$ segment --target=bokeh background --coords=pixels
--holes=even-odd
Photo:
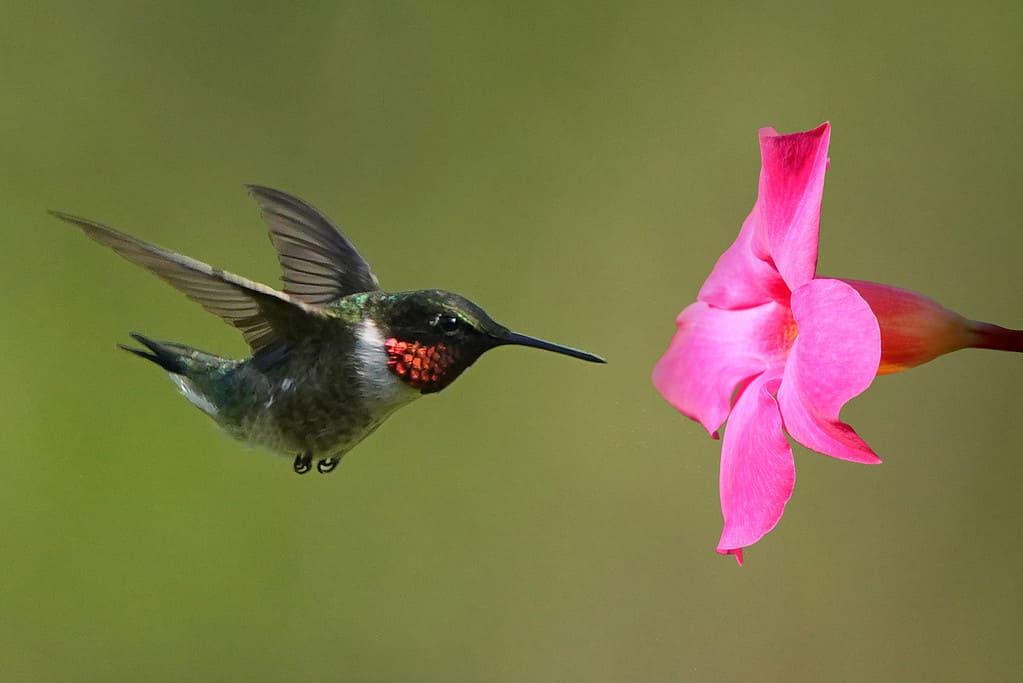
[[[795,447],[799,481],[782,523],[748,552],[744,569],[713,552],[721,524],[717,492],[718,443],[659,399],[647,377],[674,330],[674,315],[690,301],[754,202],[759,161],[755,131],[766,124],[788,132],[833,122],[819,273],[892,283],[925,293],[971,317],[1022,328],[1020,197],[1023,180],[1023,15],[1017,3],[506,3],[6,3],[0,28],[0,177],[4,207],[1,282],[8,301],[0,338],[0,676],[5,680],[673,681],[1010,680],[1023,667],[1021,356],[963,351],[907,373],[881,378],[842,413],[886,461],[880,467],[853,466]],[[310,200],[343,226],[390,290],[440,286],[466,294],[513,328],[606,355],[607,367],[521,349],[493,351],[447,391],[398,413],[328,477],[295,477],[288,462],[247,450],[219,433],[156,369],[115,349],[134,330],[238,357],[247,351],[239,335],[162,283],[44,214],[49,207],[88,216],[263,282],[278,283],[277,264],[244,182],[274,185]]]

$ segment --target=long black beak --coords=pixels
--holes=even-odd
[[[587,352],[569,347],[556,344],[518,333],[509,331],[497,337],[499,344],[518,345],[530,347],[550,351],[580,359],[585,361],[599,363],[607,363],[603,358]]]

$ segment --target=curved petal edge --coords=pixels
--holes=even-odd
[[[798,442],[808,448],[836,458],[867,464],[877,464],[881,460],[850,426],[839,420],[839,413],[847,401],[863,392],[871,383],[876,374],[880,360],[880,329],[876,318],[868,305],[854,288],[838,279],[815,279],[794,292],[791,303],[798,334],[790,352],[778,396],[786,431]]]
[[[751,382],[736,400],[723,440],[719,487],[724,526],[717,548],[718,553],[736,555],[738,563],[742,563],[742,549],[756,542],[776,526],[793,491],[795,480],[795,469],[791,447],[783,434],[781,413],[771,390],[777,382],[777,374],[765,373]]]

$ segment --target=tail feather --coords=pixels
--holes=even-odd
[[[156,342],[138,333],[129,334],[135,341],[144,346],[146,350],[131,347],[121,344],[117,345],[123,350],[150,361],[158,365],[167,371],[176,374],[183,374],[185,370],[181,354],[173,349],[173,345]]]

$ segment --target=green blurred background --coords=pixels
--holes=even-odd
[[[1016,3],[681,3],[594,5],[590,3],[16,3],[6,3],[0,29],[0,164],[6,245],[0,274],[9,309],[0,339],[3,471],[0,481],[0,676],[5,680],[673,681],[1007,680],[1023,666],[1021,357],[969,350],[879,381],[843,413],[885,460],[883,467],[852,466],[796,447],[797,490],[779,527],[747,552],[745,569],[713,552],[721,525],[717,491],[718,443],[659,399],[648,373],[720,252],[733,240],[756,195],[759,126],[790,132],[832,121],[831,167],[825,192],[820,273],[890,283],[920,291],[973,318],[1022,327],[1020,188],[1023,178],[1023,12]],[[236,356],[247,350],[239,335],[159,281],[44,214],[48,207],[85,215],[266,283],[278,283],[277,263],[243,182],[274,185],[310,200],[343,226],[389,289],[443,287],[466,294],[515,329],[604,354],[603,368],[517,348],[489,353],[450,390],[398,413],[328,477],[295,477],[288,462],[247,450],[222,435],[153,368],[115,349],[132,329]]]

